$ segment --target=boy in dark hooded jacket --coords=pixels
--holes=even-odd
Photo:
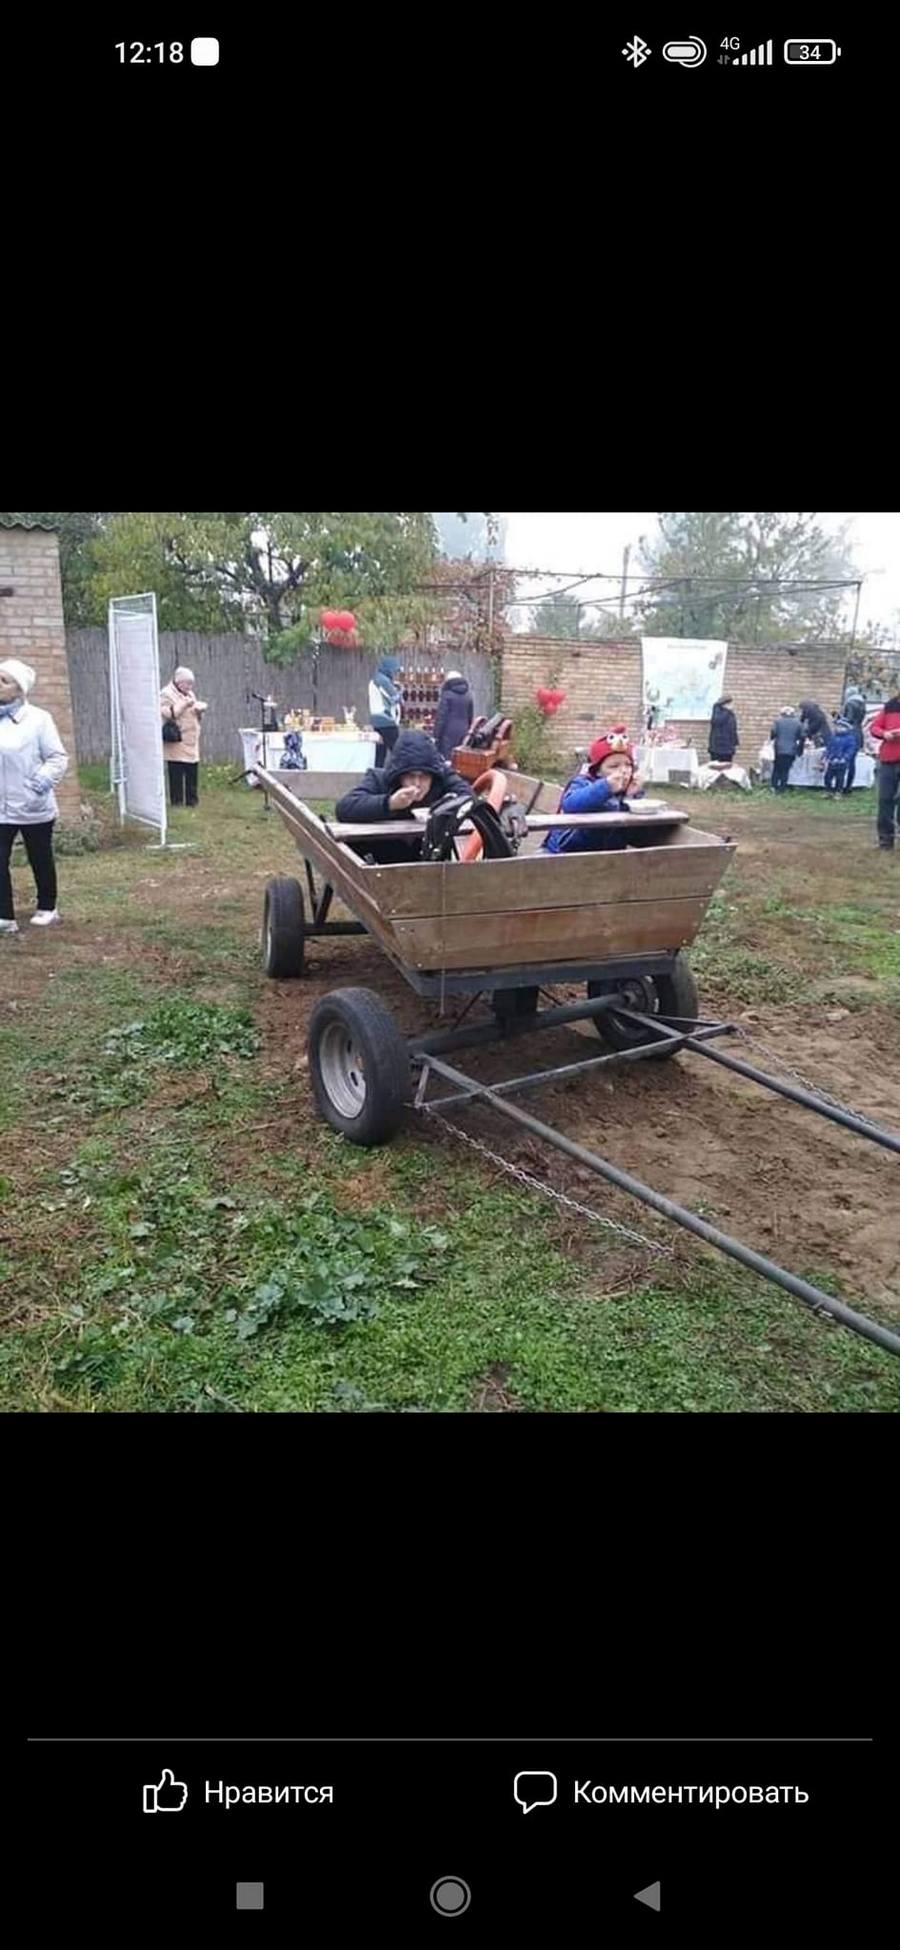
[[[408,731],[401,734],[385,766],[370,768],[359,783],[337,803],[334,816],[339,823],[370,824],[380,821],[407,819],[413,823],[413,807],[431,808],[448,795],[471,797],[471,786],[454,772],[427,733]],[[354,849],[372,857],[379,865],[409,862],[417,857],[416,844],[398,839],[360,841]]]

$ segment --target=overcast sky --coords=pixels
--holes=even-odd
[[[624,547],[633,545],[629,573],[637,569],[635,558],[640,537],[655,533],[656,513],[505,513],[502,518],[507,524],[505,558],[510,567],[577,574],[591,571],[620,577]],[[823,527],[830,531],[849,521],[854,557],[865,579],[860,610],[860,623],[885,622],[897,630],[900,607],[900,513],[828,513],[817,516]],[[613,582],[576,592],[579,599],[617,592],[617,585]],[[522,585],[519,594],[525,596],[552,585],[547,582]],[[515,612],[516,627],[525,622],[525,610]]]

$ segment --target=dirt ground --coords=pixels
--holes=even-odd
[[[865,1311],[866,1297],[899,1317],[897,1156],[692,1054],[666,1063],[621,1065],[526,1095],[523,1107],[770,1257],[807,1276],[836,1275]],[[846,978],[858,991],[853,1009],[815,999],[786,1006],[735,1002],[705,982],[700,994],[703,1012],[726,1016],[814,1086],[892,1129],[900,1131],[900,1014],[884,1004],[866,1004],[866,977]],[[260,983],[258,1013],[263,1035],[263,1067],[276,1079],[291,1071],[306,1094],[306,1023],[315,1000],[334,987],[369,986],[381,995],[407,1034],[437,1025],[437,1010],[421,1002],[368,937],[309,943],[306,976],[296,983]],[[871,843],[861,821],[811,835],[808,818],[784,816],[770,832],[750,821],[753,810],[728,801],[695,821],[738,840],[743,889],[770,884],[785,865],[836,900],[858,896],[859,849]],[[202,975],[202,957],[192,950],[131,940],[123,925],[73,923],[33,955],[19,954],[8,1006],[26,1008],[59,966],[83,962],[86,979],[97,959],[126,965],[138,958],[167,982]],[[460,1120],[495,1150],[576,1197],[690,1255],[694,1243],[585,1170],[485,1111],[472,1109]],[[166,875],[166,910],[215,911],[220,900],[241,908],[235,928],[249,952],[265,879],[278,864],[231,872],[198,854],[190,875]],[[486,1081],[562,1064],[603,1050],[587,1026],[465,1053],[452,1060]],[[150,871],[128,891],[137,903],[157,903],[160,879]],[[732,1038],[723,1044],[763,1069],[776,1068],[770,1055]],[[897,893],[900,933],[900,858],[882,857]],[[452,1140],[432,1129],[437,1179],[441,1146]],[[756,947],[764,954],[773,932],[761,927]],[[779,930],[780,952],[789,951],[790,931]],[[487,1020],[487,1003],[479,1001],[471,1014]]]
[[[898,1208],[896,1155],[699,1057],[687,1054],[666,1063],[620,1065],[530,1092],[516,1100],[533,1114],[786,1267],[813,1277],[833,1273],[864,1303],[867,1297],[900,1317],[897,1231],[887,1220]],[[810,1000],[802,1006],[736,1002],[705,980],[701,993],[702,1010],[735,1022],[742,1033],[721,1045],[761,1069],[784,1075],[774,1058],[845,1106],[900,1132],[900,1013],[885,1005],[866,1006],[868,988],[878,994],[878,983],[849,973],[840,980],[855,1006]],[[871,836],[861,822],[838,822],[827,832],[812,831],[803,805],[770,832],[751,820],[755,809],[729,801],[703,810],[702,824],[737,841],[743,890],[771,887],[787,863],[810,899],[858,899],[861,849],[869,869]],[[343,984],[376,988],[409,1034],[437,1017],[434,1009],[421,1003],[374,945],[362,939],[310,945],[308,979],[268,990],[263,1002],[266,1037],[304,1063],[305,1022],[316,996]],[[675,1232],[634,1200],[614,1192],[592,1173],[486,1111],[472,1109],[459,1120],[493,1149],[561,1189],[670,1244]],[[585,1025],[458,1055],[457,1066],[487,1081],[563,1064],[603,1050],[592,1028]],[[770,922],[741,935],[743,944],[764,954],[773,942]],[[900,860],[876,855],[878,869],[892,869],[900,934]],[[778,924],[779,952],[790,957],[791,930]],[[695,1249],[685,1234],[676,1234],[678,1257]],[[798,960],[809,951],[799,927]],[[472,1015],[489,1016],[480,1001]]]
[[[534,1115],[788,1268],[836,1272],[845,1279],[854,1265],[862,1269],[861,1288],[900,1315],[896,1228],[886,1223],[896,1192],[897,1157],[802,1108],[769,1093],[698,1056],[684,1055],[670,1063],[624,1065],[531,1092],[517,1100]],[[900,1060],[900,1029],[894,1020],[851,1017],[830,1025],[826,1010],[797,1026],[785,1009],[736,1013],[739,1026],[814,1084],[824,1079],[829,1095],[892,1129],[900,1127],[897,1089],[885,1087],[871,1071],[874,1031],[880,1048]],[[328,954],[312,952],[316,972],[301,984],[273,986],[264,1000],[263,1033],[288,1061],[305,1067],[305,1027],[315,999],[336,986],[376,987],[409,1034],[422,1026],[423,1010],[401,979],[367,943],[329,943]],[[664,1236],[635,1201],[612,1195],[591,1171],[548,1150],[537,1138],[503,1125],[487,1111],[467,1111],[464,1126],[509,1160],[641,1230]],[[591,1030],[562,1029],[546,1035],[516,1038],[514,1045],[459,1053],[453,1063],[485,1081],[578,1061],[603,1049]],[[762,1069],[777,1071],[767,1054],[728,1038],[724,1046]]]

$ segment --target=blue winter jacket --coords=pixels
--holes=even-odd
[[[857,749],[857,737],[855,729],[842,720],[838,720],[828,742],[826,754],[829,763],[849,763]]]
[[[607,778],[579,775],[566,783],[558,811],[568,813],[620,813],[629,810],[622,797],[615,794]],[[591,829],[566,828],[556,829],[549,834],[543,849],[551,853],[602,850],[622,850],[627,843],[627,828],[614,827],[605,830],[601,828]],[[628,799],[644,797],[643,792],[624,795]]]

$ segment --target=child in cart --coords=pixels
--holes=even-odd
[[[644,796],[643,783],[636,771],[633,749],[629,741],[626,727],[618,725],[591,745],[587,763],[580,775],[569,780],[564,789],[558,810],[567,813],[628,813],[631,802]],[[612,826],[608,828],[558,828],[549,834],[543,849],[553,854],[600,850],[623,850],[629,841],[627,827]]]

